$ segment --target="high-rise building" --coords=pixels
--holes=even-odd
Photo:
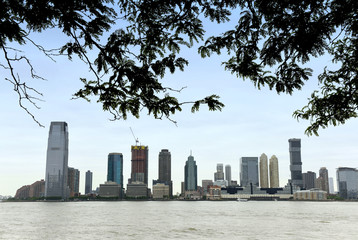
[[[354,168],[343,167],[339,167],[337,170],[337,184],[339,195],[339,196],[344,198],[347,199],[357,199],[358,197],[358,170]]]
[[[288,140],[289,144],[290,162],[291,180],[292,185],[299,186],[297,187],[303,188],[302,171],[301,151],[301,139],[294,139],[294,138]]]
[[[109,153],[108,156],[108,160],[107,177],[107,181],[115,182],[123,187],[123,157],[122,153]]]
[[[267,155],[263,153],[260,157],[260,187],[263,188],[269,188],[268,177],[268,160]]]
[[[68,184],[70,191],[70,197],[73,197],[79,194],[79,187],[80,175],[80,171],[77,169],[70,167],[68,167]]]
[[[184,181],[185,189],[183,190],[188,191],[197,191],[197,166],[193,156],[191,155],[190,155],[187,160],[184,168],[185,172]]]
[[[319,171],[319,177],[317,179],[317,187],[322,190],[327,192],[328,194],[329,192],[329,187],[328,172],[327,168],[323,167],[321,167]]]
[[[329,177],[329,192],[330,194],[334,194],[335,190],[334,192],[334,184],[333,177]]]
[[[148,186],[148,146],[131,146],[132,159],[131,160],[131,183],[135,183],[135,182],[147,184]]]
[[[153,181],[153,186],[155,185],[156,184],[164,184],[168,186],[169,186],[169,197],[172,197],[172,189],[171,170],[171,154],[168,149],[162,149],[158,157],[158,179],[157,181]],[[154,190],[154,186],[153,188],[153,192]]]
[[[258,187],[259,186],[258,169],[258,157],[244,157],[240,158],[240,182],[242,187],[250,186],[251,184]]]
[[[302,173],[303,181],[303,188],[305,188],[307,190],[314,188],[316,188],[316,173],[311,171],[309,171],[305,173]]]
[[[231,174],[231,165],[225,165],[225,178],[228,183],[229,187],[231,184],[232,179]]]
[[[49,133],[47,153],[46,167],[45,184],[45,197],[60,197],[64,199],[68,198],[69,194],[69,190],[67,182],[68,178],[68,127],[66,122],[51,122]]]
[[[217,166],[217,172],[214,173],[214,181],[220,180],[224,180],[224,176],[223,165],[222,163],[218,163]]]
[[[269,163],[270,181],[270,188],[279,188],[279,173],[278,160],[276,156],[274,155],[270,158]]]
[[[93,174],[89,169],[86,173],[85,182],[85,194],[88,194],[92,192],[92,188]]]

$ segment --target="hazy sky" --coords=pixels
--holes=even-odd
[[[245,156],[259,156],[264,152],[269,158],[275,154],[279,161],[280,185],[284,186],[290,176],[288,142],[288,138],[301,138],[302,152],[303,172],[310,171],[318,172],[319,168],[324,166],[328,168],[330,177],[335,177],[337,166],[357,167],[358,143],[357,137],[358,119],[351,119],[344,125],[321,130],[319,137],[308,137],[303,133],[309,122],[303,121],[297,122],[292,116],[293,111],[304,106],[313,90],[318,88],[317,73],[325,64],[329,64],[329,59],[323,58],[312,61],[309,65],[316,71],[301,91],[297,91],[291,96],[283,94],[279,95],[266,88],[258,91],[249,80],[244,81],[225,71],[220,62],[228,60],[221,56],[213,56],[209,59],[201,59],[196,50],[183,50],[190,63],[184,72],[178,72],[173,75],[168,74],[163,81],[165,86],[180,88],[188,87],[176,96],[183,101],[199,99],[212,94],[218,94],[226,106],[222,112],[209,112],[204,105],[195,115],[190,112],[190,106],[184,107],[183,111],[172,117],[178,122],[177,126],[168,120],[156,120],[143,111],[139,120],[129,116],[127,121],[110,121],[111,115],[103,111],[101,105],[94,101],[89,103],[84,100],[71,100],[72,95],[81,87],[80,77],[89,76],[88,68],[78,60],[70,61],[63,57],[57,58],[54,63],[32,48],[27,48],[26,52],[31,59],[39,75],[46,77],[47,81],[31,80],[31,84],[44,94],[44,102],[39,102],[40,110],[31,109],[45,128],[39,127],[18,105],[17,97],[10,83],[3,80],[6,73],[0,69],[0,107],[3,117],[0,118],[0,195],[15,195],[17,188],[45,178],[46,155],[49,126],[51,121],[67,121],[69,131],[69,165],[80,170],[80,191],[84,193],[85,172],[90,169],[93,173],[93,188],[106,181],[107,157],[109,152],[121,152],[124,156],[124,173],[125,185],[130,175],[131,145],[136,144],[129,127],[131,127],[141,144],[149,146],[149,182],[158,178],[158,155],[161,149],[169,149],[172,156],[172,173],[174,193],[180,192],[180,184],[184,179],[184,165],[191,150],[198,167],[198,184],[203,179],[213,179],[217,163],[230,164],[232,168],[232,179],[239,180],[239,158]],[[48,47],[55,46],[61,36],[52,31],[36,37]],[[212,24],[209,29],[211,34],[214,28]],[[17,66],[22,72],[24,66]]]

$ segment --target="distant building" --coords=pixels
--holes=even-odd
[[[51,122],[49,133],[47,153],[46,167],[45,182],[45,197],[59,197],[63,199],[67,199],[69,195],[69,190],[67,182],[68,178],[68,127],[66,122]]]
[[[263,153],[260,157],[260,187],[263,188],[267,188],[269,187],[268,178],[268,160],[267,155]]]
[[[327,192],[319,189],[311,189],[309,190],[304,190],[296,191],[293,195],[295,200],[314,200],[318,201],[321,200],[327,200]]]
[[[127,184],[126,197],[133,198],[148,198],[148,191],[147,184],[146,184],[142,182],[133,182],[129,184]]]
[[[214,181],[213,184],[214,186],[218,186],[224,188],[226,188],[228,186],[228,182],[225,180],[216,180],[218,181]]]
[[[92,192],[92,188],[93,174],[89,169],[86,173],[85,182],[85,194],[88,194]]]
[[[319,171],[319,177],[317,179],[317,188],[318,188],[324,191],[329,192],[329,186],[328,171],[325,167],[321,167]]]
[[[334,184],[333,177],[329,177],[329,192],[330,194],[334,194],[335,190],[334,189]]]
[[[23,186],[17,190],[15,195],[14,198],[17,199],[37,198],[43,197],[44,196],[45,186],[45,181],[42,179],[41,181],[37,181],[30,185],[27,185]]]
[[[224,180],[224,176],[223,165],[222,163],[218,163],[217,166],[217,172],[214,173],[214,181],[220,180]]]
[[[173,196],[172,192],[173,190],[171,176],[171,154],[168,149],[162,149],[158,157],[158,181],[157,179],[156,183],[162,183],[168,186],[169,188],[169,197],[171,197]],[[154,192],[154,187],[153,190]]]
[[[68,167],[68,184],[70,191],[70,197],[78,196],[79,192],[80,173],[81,172],[77,169],[70,167]]]
[[[347,199],[357,199],[358,197],[358,170],[354,168],[343,167],[339,167],[337,170],[337,185],[340,198],[341,197]]]
[[[169,185],[167,185],[162,183],[158,183],[154,185],[153,186],[153,199],[162,199],[169,198]]]
[[[148,146],[144,146],[140,145],[142,146],[131,146],[132,159],[131,160],[131,182],[136,182],[141,183],[139,182],[146,184],[148,187]]]
[[[232,178],[231,175],[231,165],[225,165],[225,179],[228,183],[228,185],[231,185]]]
[[[185,191],[197,191],[197,166],[193,156],[191,155],[190,155],[187,160],[184,168],[185,176],[184,174]]]
[[[316,173],[311,171],[309,171],[305,173],[302,173],[303,179],[303,188],[305,188],[307,190],[311,189],[316,188]]]
[[[30,185],[27,185],[23,186],[17,190],[15,195],[14,198],[17,199],[25,199],[29,198],[30,189]]]
[[[207,199],[210,200],[217,200],[221,199],[221,187],[217,186],[209,186],[208,189]]]
[[[276,156],[274,155],[270,158],[269,162],[270,180],[270,188],[279,188],[279,173],[278,160]]]
[[[123,198],[123,193],[122,186],[116,182],[108,181],[103,184],[100,184],[99,191],[98,195],[101,197],[110,198],[116,198],[120,199]]]
[[[289,144],[290,161],[291,181],[292,184],[301,188],[303,188],[302,170],[301,151],[301,139],[294,139],[294,138],[288,140]]]
[[[240,182],[242,187],[250,186],[251,184],[258,187],[259,186],[258,169],[258,157],[244,157],[240,158]]]
[[[123,186],[123,157],[122,153],[109,153],[108,156],[107,175],[107,182],[115,182],[120,185]]]
[[[209,186],[213,186],[213,181],[211,180],[202,180],[203,195],[206,195],[208,192],[208,188]]]

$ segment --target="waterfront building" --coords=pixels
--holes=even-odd
[[[153,180],[153,186],[157,183],[162,183],[168,186],[169,188],[169,196],[171,197],[173,196],[172,192],[173,186],[172,188],[171,171],[171,154],[168,149],[162,149],[158,157],[158,180],[154,182]],[[153,190],[154,192],[154,187]]]
[[[167,185],[163,183],[158,183],[154,185],[153,186],[153,199],[162,199],[169,198],[169,185]]]
[[[267,188],[269,187],[268,178],[268,160],[267,155],[263,153],[260,157],[260,187],[263,188]]]
[[[79,192],[79,187],[80,175],[80,171],[77,169],[70,167],[68,167],[68,184],[70,191],[70,197],[78,196]]]
[[[98,195],[101,197],[108,198],[115,198],[122,199],[123,197],[122,185],[112,181],[108,181],[103,184],[100,184],[99,191]]]
[[[329,184],[328,175],[328,171],[325,167],[321,167],[319,171],[319,177],[317,179],[317,188],[318,188],[324,191],[329,192]]]
[[[301,151],[301,139],[297,139],[293,138],[288,140],[289,144],[290,163],[291,181],[292,184],[301,188],[303,188],[302,170]]]
[[[258,157],[244,157],[240,158],[240,183],[242,187],[250,186],[251,184],[258,187],[259,186],[258,169]]]
[[[208,188],[209,186],[213,186],[213,181],[211,180],[202,180],[203,195],[206,195],[208,192]]]
[[[276,156],[274,155],[270,158],[269,162],[270,180],[270,188],[279,188],[279,173],[278,160]]]
[[[231,179],[232,181],[231,172],[231,165],[225,165],[225,179],[228,183],[229,187],[231,184]]]
[[[333,177],[329,177],[329,192],[330,194],[334,194],[335,190],[334,192],[334,184]]]
[[[17,190],[15,195],[14,198],[17,199],[25,199],[29,198],[30,189],[30,185],[27,185],[23,186]]]
[[[30,185],[29,197],[34,197],[36,198],[43,197],[45,192],[45,182],[42,178],[40,181],[37,181]]]
[[[92,188],[93,174],[89,169],[86,173],[85,182],[85,194],[90,194],[92,192]]]
[[[115,182],[123,186],[123,157],[122,153],[109,153],[108,155],[108,159],[107,178],[107,182]]]
[[[138,182],[139,183],[143,183],[147,185],[148,187],[148,146],[144,146],[140,145],[141,146],[131,146],[131,152],[132,156],[131,163],[131,178],[130,183]]]
[[[184,168],[184,173],[185,171],[184,177],[185,189],[183,190],[188,191],[197,191],[197,166],[193,156],[191,155],[190,155],[187,160]]]
[[[68,137],[68,127],[66,122],[51,122],[49,133],[47,153],[46,163],[45,184],[45,197],[59,197],[63,199],[67,199],[69,195],[69,190],[67,182],[68,178],[68,146],[69,142]]]
[[[337,170],[337,185],[340,198],[341,197],[347,199],[357,199],[358,197],[358,170],[354,168],[344,167],[339,167]]]
[[[126,197],[133,198],[148,198],[148,191],[147,184],[146,184],[142,182],[133,182],[129,184],[127,184]]]
[[[224,176],[223,165],[222,163],[218,163],[217,166],[217,172],[214,173],[214,181],[220,180],[224,180]]]
[[[327,200],[327,192],[316,188],[315,188],[308,190],[304,190],[296,191],[293,195],[294,199],[297,200],[313,200],[317,201],[322,200]]]
[[[307,190],[311,189],[316,188],[316,173],[311,171],[307,171],[306,173],[302,173],[303,181],[303,188],[305,188]]]

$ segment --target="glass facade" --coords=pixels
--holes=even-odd
[[[184,168],[185,172],[185,182],[184,180],[185,186],[185,191],[196,191],[197,189],[197,166],[193,156],[189,156]]]
[[[108,156],[108,164],[107,177],[107,181],[110,181],[115,182],[123,186],[123,157],[122,153],[110,153]]]
[[[85,194],[88,194],[92,192],[92,184],[93,174],[92,172],[88,170],[86,173],[85,184]]]
[[[69,194],[69,190],[67,182],[68,174],[68,128],[66,122],[51,122],[49,133],[48,143],[46,164],[45,189],[45,197],[60,197],[64,199],[68,198]]]
[[[339,196],[344,198],[347,199],[357,199],[358,197],[358,170],[354,168],[341,167],[337,169],[337,184],[338,188]]]
[[[290,139],[288,140],[289,144],[290,162],[291,182],[292,184],[301,188],[303,188],[302,168],[301,153],[301,139]]]
[[[242,187],[250,186],[251,182],[253,186],[259,186],[258,166],[258,157],[243,157],[241,158],[240,159],[240,181]]]

